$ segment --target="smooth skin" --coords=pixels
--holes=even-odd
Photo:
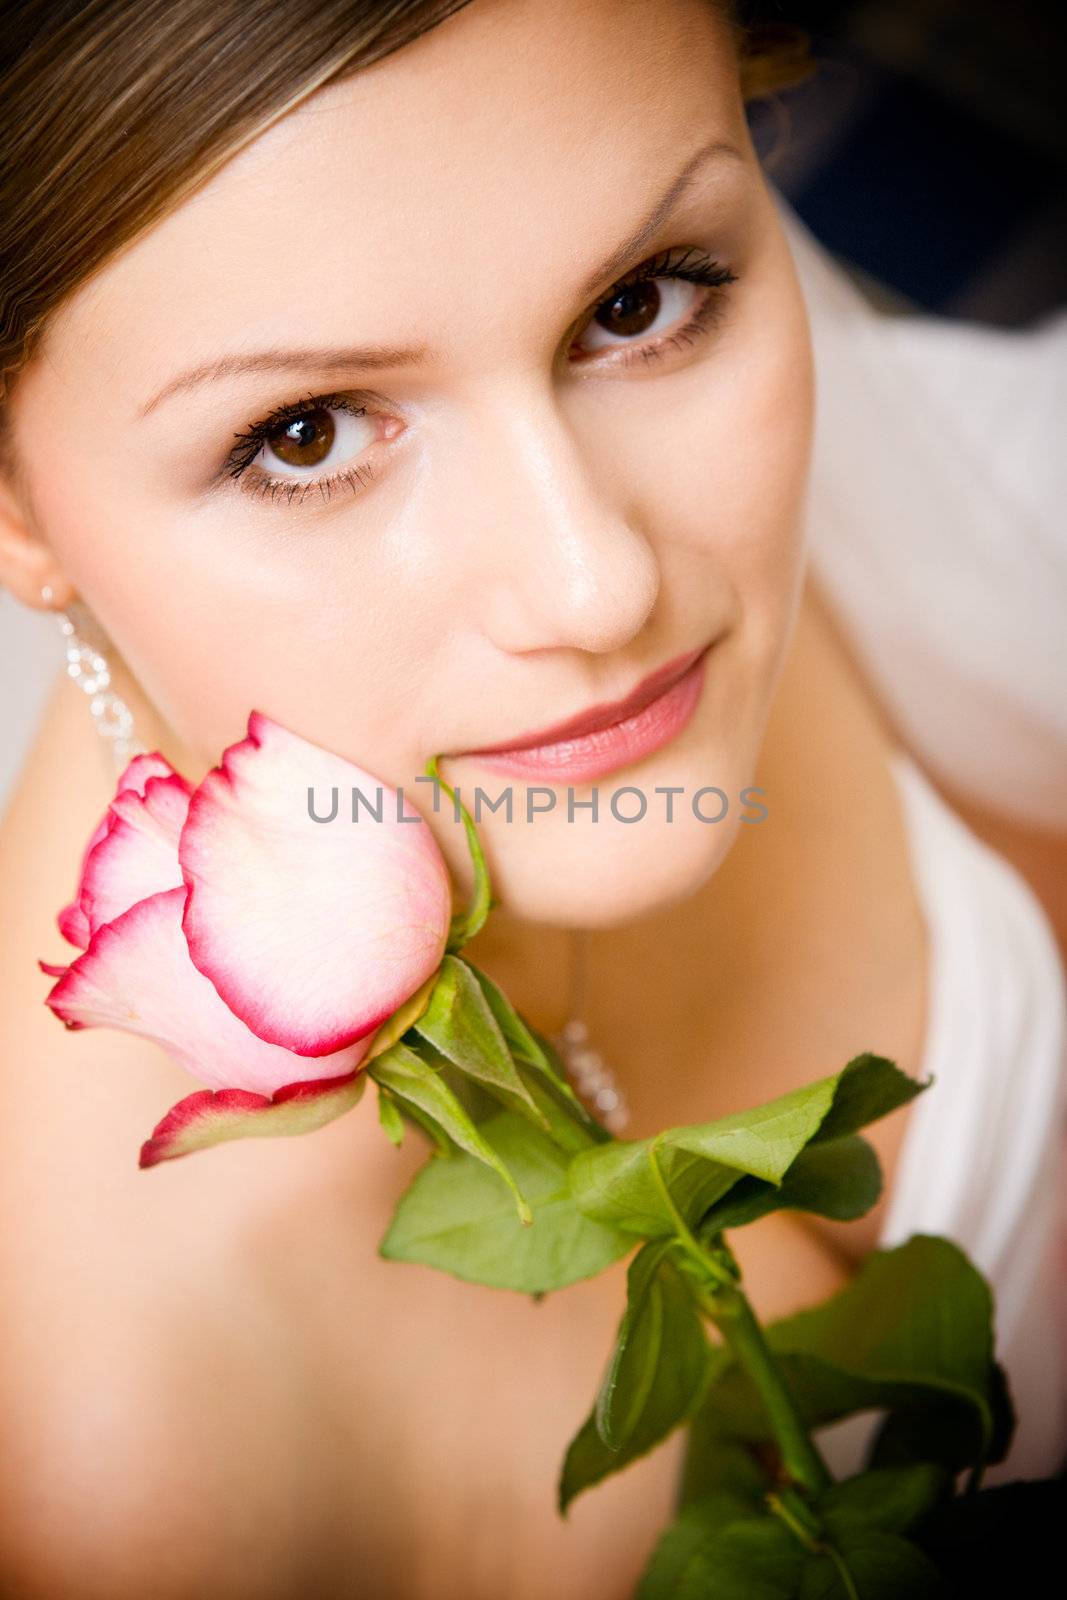
[[[802,530],[813,399],[808,327],[790,257],[750,142],[725,29],[700,0],[477,0],[410,47],[314,97],[248,148],[69,299],[17,387],[12,414],[18,473],[0,489],[0,577],[27,605],[82,596],[114,639],[116,677],[144,739],[197,781],[243,730],[251,706],[405,786],[436,751],[449,782],[500,788],[463,750],[504,740],[625,692],[663,661],[716,637],[695,718],[669,746],[600,784],[765,787],[767,822],[718,824],[568,825],[563,807],[528,826],[486,813],[480,829],[501,906],[468,949],[538,1027],[552,1030],[565,1016],[568,927],[591,928],[589,1021],[631,1100],[634,1135],[737,1110],[826,1074],[866,1048],[921,1070],[927,997],[927,942],[887,755],[898,741],[806,572]],[[69,956],[53,923],[115,781],[76,687],[60,679],[0,834],[0,993],[5,1111],[0,1123],[1,1396],[7,1435],[0,1459],[0,1569],[13,1598],[269,1600],[359,1593],[380,1600],[516,1600],[626,1597],[670,1513],[681,1437],[556,1517],[552,1489],[565,1446],[588,1410],[621,1308],[625,1266],[534,1303],[377,1258],[376,1244],[424,1149],[414,1136],[398,1155],[377,1129],[371,1094],[353,1114],[305,1139],[246,1141],[140,1173],[135,1152],[161,1112],[196,1085],[153,1045],[109,1030],[67,1034],[48,1011],[35,961]],[[854,1225],[772,1216],[738,1233],[736,1244],[758,1312],[769,1318],[825,1298],[876,1243],[885,1203]],[[690,248],[731,266],[707,333],[670,344],[708,290],[670,281],[648,331],[624,338],[589,320],[618,278],[652,257]],[[323,395],[366,398],[368,417],[337,407],[330,467],[367,477],[319,489],[312,474],[262,454],[236,481],[224,469],[236,436],[277,409]],[[696,151],[714,145],[671,214],[597,278]],[[1030,854],[1034,886],[1052,899],[1054,852],[992,819],[1006,853]],[[355,368],[337,352],[368,344],[425,347],[422,363]],[[905,1107],[871,1130],[889,1181],[910,1110]],[[461,830],[431,817],[461,887],[471,881]],[[286,363],[208,378],[202,368],[267,352]]]

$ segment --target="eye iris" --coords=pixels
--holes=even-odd
[[[625,287],[597,311],[595,319],[601,327],[614,334],[631,336],[645,332],[654,322],[661,306],[661,294],[654,281],[647,280]]]
[[[272,453],[286,464],[301,466],[315,466],[329,454],[335,438],[335,425],[328,410],[317,408],[281,423],[267,435],[266,441]]]

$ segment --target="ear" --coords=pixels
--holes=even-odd
[[[23,604],[36,609],[64,608],[74,597],[74,587],[66,576],[55,555],[34,528],[10,473],[0,473],[0,586],[5,587]],[[42,599],[41,590],[43,585],[51,585],[53,599],[48,607]]]

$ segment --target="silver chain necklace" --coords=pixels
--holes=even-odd
[[[630,1114],[623,1092],[614,1074],[602,1055],[590,1042],[588,1027],[583,1017],[586,991],[586,935],[584,930],[573,930],[568,1021],[549,1038],[559,1055],[577,1093],[589,1110],[612,1133],[619,1134],[629,1125]]]

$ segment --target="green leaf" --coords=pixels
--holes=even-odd
[[[628,1271],[627,1307],[619,1327],[615,1347],[593,1409],[567,1451],[559,1488],[559,1503],[562,1513],[578,1493],[626,1466],[662,1441],[699,1403],[711,1366],[711,1348],[689,1290],[667,1255],[668,1243],[655,1241],[639,1251]]]
[[[913,1543],[900,1538],[952,1495],[952,1474],[937,1466],[924,1465],[860,1474],[829,1486],[812,1510],[822,1528],[823,1551],[802,1546],[794,1594],[809,1600],[853,1600],[853,1593],[865,1600],[904,1600],[904,1595],[935,1595],[936,1571]],[[709,1576],[718,1558],[717,1536],[732,1522],[766,1515],[766,1491],[774,1489],[773,1467],[754,1458],[757,1448],[733,1437],[715,1402],[715,1379],[712,1375],[699,1414],[699,1427],[690,1428],[677,1519],[660,1543],[650,1570],[662,1587],[647,1590],[652,1595],[698,1594],[701,1578],[710,1579],[709,1596],[721,1594]],[[724,1371],[730,1357],[718,1348],[715,1353]],[[695,1587],[679,1588],[683,1578]],[[847,1589],[843,1572],[854,1589]]]
[[[436,1120],[413,1104],[398,1099],[395,1103],[403,1118],[421,1129],[435,1147],[435,1154],[444,1158],[448,1158],[455,1154],[456,1147],[442,1129]]]
[[[808,1549],[781,1520],[747,1509],[743,1498],[721,1493],[685,1507],[660,1541],[636,1591],[635,1600],[906,1600],[946,1600],[947,1588],[927,1556],[900,1535],[878,1528],[850,1525],[837,1537],[822,1540],[822,1548]]]
[[[954,1407],[960,1425],[932,1443],[935,1459],[954,1471],[979,1459],[1001,1460],[1010,1437],[1004,1410],[1006,1399],[993,1356],[992,1301],[988,1285],[960,1248],[946,1238],[917,1234],[896,1249],[875,1251],[862,1264],[850,1283],[821,1305],[770,1324],[764,1332],[805,1423],[813,1428],[862,1409],[908,1410],[936,1405]],[[770,1437],[763,1406],[742,1369],[732,1360],[719,1365],[705,1405],[735,1436],[754,1440]]]
[[[714,1201],[731,1189],[741,1175],[738,1171],[672,1146],[665,1134],[655,1140],[617,1141],[591,1149],[573,1159],[570,1170],[570,1185],[576,1204],[591,1217],[647,1239],[675,1236],[677,1221],[655,1178],[651,1162],[654,1149],[669,1193],[677,1210],[687,1222],[694,1222]]]
[[[871,1444],[867,1467],[893,1466],[921,1461],[938,1460],[948,1464],[969,1462],[973,1456],[974,1418],[972,1412],[954,1397],[930,1402],[920,1407],[896,1410],[887,1416]],[[985,1462],[998,1461],[1006,1455],[1015,1426],[1016,1418],[1005,1369],[995,1360],[990,1369],[990,1405],[993,1417],[993,1432]]]
[[[396,1104],[379,1084],[377,1094],[379,1121],[387,1136],[395,1146],[400,1147],[404,1136],[404,1127],[403,1118]]]
[[[478,1128],[440,1074],[403,1043],[399,1042],[374,1059],[367,1072],[398,1099],[430,1118],[447,1136],[470,1155],[483,1162],[501,1177],[513,1195],[520,1220],[527,1224],[532,1221],[532,1213],[511,1172]]]
[[[801,1151],[786,1172],[779,1186],[750,1176],[740,1179],[723,1199],[712,1206],[701,1219],[698,1232],[705,1240],[724,1230],[747,1224],[775,1210],[801,1210],[841,1220],[852,1220],[866,1213],[877,1200],[882,1188],[881,1169],[874,1149],[862,1136],[852,1134],[825,1141],[817,1138]]]
[[[503,1035],[479,983],[468,965],[454,956],[445,954],[427,1006],[413,1024],[414,1032],[428,1041],[461,1071],[509,1099],[522,1101],[535,1117],[539,1116],[532,1099],[516,1068]]]
[[[569,1157],[597,1142],[587,1122],[575,1120],[567,1101],[557,1096],[551,1085],[524,1062],[518,1061],[517,1070],[536,1109],[537,1116],[528,1118],[536,1133],[551,1140]],[[414,1036],[414,1042],[409,1040],[418,1055],[436,1069],[465,1109],[473,1122],[479,1126],[498,1116],[501,1110],[501,1094],[492,1092],[482,1083],[462,1072],[427,1040]],[[508,1109],[522,1110],[518,1104],[513,1103]]]
[[[905,1533],[953,1493],[953,1476],[949,1470],[935,1463],[923,1462],[906,1466],[869,1470],[831,1485],[818,1500],[815,1510],[833,1539],[848,1535],[851,1529],[873,1528],[892,1533]]]
[[[874,1528],[855,1528],[828,1542],[834,1553],[806,1559],[801,1569],[797,1600],[948,1600],[949,1590],[930,1559],[913,1544],[899,1535]]]
[[[533,1070],[521,1063],[518,1070],[539,1113],[548,1136],[568,1158],[599,1143],[587,1118],[577,1119],[567,1100],[561,1097],[552,1086],[534,1074]]]
[[[771,1452],[762,1442],[755,1444],[732,1435],[713,1405],[704,1400],[689,1427],[678,1504],[682,1507],[700,1501],[716,1500],[721,1495],[742,1496],[753,1514],[765,1510],[765,1494],[774,1484],[768,1455],[772,1455],[776,1468],[780,1457],[776,1446]],[[705,1395],[710,1397],[719,1375],[728,1368],[733,1358],[729,1350],[721,1343],[711,1347],[711,1360]]]
[[[752,1506],[744,1496],[725,1490],[702,1501],[699,1506],[691,1506],[681,1510],[659,1541],[637,1591],[636,1600],[665,1600],[678,1594],[695,1568],[697,1573],[706,1562],[707,1547],[716,1535],[732,1523],[755,1517],[768,1521],[760,1505]]]
[[[669,1240],[642,1246],[629,1267],[627,1282],[627,1304],[617,1335],[613,1354],[598,1394],[594,1410],[598,1432],[609,1449],[618,1450],[629,1440],[643,1411],[660,1362],[670,1353],[663,1348],[670,1334],[665,1327],[665,1314],[659,1272]]]
[[[867,1052],[852,1059],[839,1073],[816,1081],[761,1105],[697,1128],[673,1130],[668,1137],[672,1143],[771,1182],[780,1183],[802,1149],[811,1142],[843,1138],[914,1098],[934,1080],[919,1081],[906,1075],[889,1060]]]
[[[498,1096],[490,1092],[484,1084],[457,1069],[452,1062],[426,1040],[413,1034],[406,1042],[417,1056],[436,1071],[471,1119],[478,1127],[501,1112],[501,1102]]]
[[[522,1228],[493,1174],[477,1159],[459,1154],[445,1164],[432,1159],[419,1172],[400,1201],[379,1249],[384,1258],[425,1263],[467,1281],[531,1293],[543,1293],[594,1275],[633,1249],[633,1239],[586,1218],[573,1204],[566,1181],[567,1156],[517,1113],[499,1110],[480,1130],[514,1175],[533,1210],[533,1223]]]
[[[817,1140],[840,1139],[914,1097],[928,1085],[900,1072],[891,1061],[868,1052],[851,1060],[841,1072],[797,1089],[768,1103],[700,1126],[671,1129],[655,1137],[662,1173],[676,1207],[687,1224],[692,1226],[745,1175],[778,1186],[805,1146]],[[615,1142],[575,1158],[570,1179],[577,1204],[592,1217],[651,1239],[675,1232],[676,1224],[656,1182],[648,1157],[652,1139]]]
[[[865,1051],[850,1061],[839,1075],[830,1110],[814,1136],[820,1140],[836,1139],[854,1133],[910,1101],[934,1083],[934,1076],[918,1080],[901,1071],[891,1060]]]
[[[796,1600],[807,1553],[783,1523],[768,1515],[737,1517],[722,1524],[721,1515],[709,1519],[707,1509],[696,1504],[683,1511],[660,1541],[635,1593],[635,1600]]]
[[[778,1184],[798,1153],[816,1134],[831,1105],[841,1074],[819,1080],[758,1106],[698,1127],[673,1130],[668,1142],[705,1158]]]
[[[482,971],[471,962],[466,962],[481,988],[495,1019],[515,1059],[536,1070],[569,1107],[573,1119],[589,1133],[593,1141],[605,1143],[613,1137],[586,1109],[570,1084],[564,1067],[551,1043],[522,1019],[500,988]],[[530,1088],[529,1076],[524,1074],[524,1080]]]

